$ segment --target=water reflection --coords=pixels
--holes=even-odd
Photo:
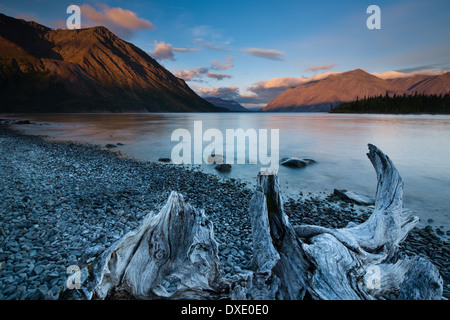
[[[44,114],[24,115],[23,117],[39,123],[46,123],[51,125],[41,125],[21,126],[22,129],[34,134],[45,134],[58,139],[104,144],[120,142],[124,144],[118,148],[121,152],[142,160],[156,161],[161,157],[170,157],[171,151],[177,142],[171,142],[171,133],[178,128],[184,128],[193,133],[194,121],[202,120],[203,132],[210,128],[216,128],[223,132],[225,138],[225,129],[280,129],[280,158],[291,156],[315,159],[318,163],[304,169],[280,168],[280,180],[287,193],[297,194],[301,191],[320,191],[331,192],[335,188],[344,188],[374,195],[376,186],[376,175],[366,155],[368,142],[376,145],[393,160],[405,182],[405,205],[412,209],[420,216],[433,218],[438,225],[449,226],[450,208],[449,192],[450,178],[450,116],[416,115],[347,115],[325,114],[294,114],[290,113],[270,114],[258,113],[250,114],[233,113],[181,114]],[[224,175],[254,182],[260,165],[233,165],[232,171]],[[201,166],[205,172],[217,174],[212,165],[205,164]],[[205,142],[203,148],[209,143]]]

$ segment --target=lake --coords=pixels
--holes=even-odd
[[[93,143],[102,145],[124,143],[114,149],[136,159],[155,161],[162,157],[170,157],[172,149],[179,142],[171,140],[172,131],[182,127],[193,133],[194,121],[202,121],[203,129],[216,128],[225,134],[226,129],[279,129],[279,159],[285,157],[313,158],[317,163],[304,168],[279,167],[279,176],[284,192],[290,195],[324,192],[329,195],[335,189],[347,189],[374,196],[376,189],[376,175],[367,155],[367,143],[374,144],[390,157],[399,171],[405,183],[404,205],[421,218],[421,225],[443,226],[448,229],[450,224],[450,115],[370,115],[306,113],[180,113],[159,114],[34,114],[1,116],[28,119],[39,124],[16,126],[27,133],[47,135],[56,140],[68,140]],[[214,169],[214,165],[203,164],[199,167],[204,172],[243,180],[254,183],[261,164],[249,164],[233,164],[231,172],[221,173]],[[210,143],[204,141],[203,148]],[[433,223],[426,222],[431,218]]]

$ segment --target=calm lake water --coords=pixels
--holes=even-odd
[[[314,159],[318,163],[301,169],[279,167],[279,177],[285,192],[293,195],[321,192],[331,193],[335,188],[352,190],[374,196],[376,189],[376,174],[366,154],[368,142],[376,145],[393,160],[405,183],[404,205],[421,218],[421,224],[426,226],[429,217],[435,221],[430,225],[450,227],[450,116],[436,115],[357,115],[278,113],[227,113],[187,114],[47,114],[15,115],[10,117],[29,119],[41,125],[17,126],[28,133],[47,135],[52,138],[99,144],[124,143],[115,150],[141,160],[157,161],[161,157],[170,157],[172,148],[179,143],[171,140],[172,131],[179,128],[188,129],[193,136],[194,121],[202,120],[203,131],[217,127],[225,135],[225,129],[279,129],[280,159],[289,156]],[[245,165],[234,164],[230,173],[220,173],[214,170],[214,165],[202,164],[201,168],[204,172],[237,178],[253,183],[262,164],[248,164],[248,157]],[[203,148],[210,143],[203,142]]]

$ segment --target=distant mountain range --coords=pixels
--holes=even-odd
[[[209,112],[226,111],[217,107],[198,96],[182,79],[177,78],[146,53],[132,44],[120,39],[103,26],[77,30],[51,29],[36,23],[13,18],[0,14],[0,112]]]
[[[302,84],[297,87],[286,90],[271,101],[263,108],[263,111],[276,112],[284,112],[288,111],[297,112],[327,112],[331,109],[344,102],[353,101],[360,99],[388,94],[391,95],[415,94],[415,93],[428,95],[435,94],[445,94],[450,92],[450,72],[440,75],[429,76],[425,75],[417,75],[406,77],[391,79],[382,79],[368,73],[360,69],[350,71],[338,74],[329,75],[327,78]]]
[[[211,103],[217,107],[222,107],[234,112],[246,112],[250,111],[238,103],[232,100],[227,100],[216,97],[208,97],[204,99]]]

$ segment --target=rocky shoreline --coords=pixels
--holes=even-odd
[[[123,158],[105,147],[67,142],[50,142],[41,137],[24,135],[4,124],[0,128],[0,300],[47,299],[57,299],[61,290],[66,284],[67,268],[72,265],[78,265],[92,253],[108,247],[126,233],[138,226],[142,218],[152,211],[158,213],[173,189],[179,192],[194,206],[203,209],[214,225],[214,234],[219,246],[219,256],[222,262],[224,274],[232,274],[249,268],[252,254],[251,229],[247,213],[248,204],[253,193],[253,186],[236,179],[222,179],[217,176],[203,173],[197,169],[153,162],[143,162]],[[292,224],[313,224],[336,227],[344,226],[351,221],[361,222],[372,212],[370,207],[354,205],[331,196],[325,197],[314,196],[285,199],[285,208]],[[450,252],[447,240],[437,236],[434,228],[415,228],[402,245],[401,250],[406,254],[418,254],[426,257],[435,263],[444,279],[444,297],[450,298]],[[386,298],[395,300],[395,295]]]

